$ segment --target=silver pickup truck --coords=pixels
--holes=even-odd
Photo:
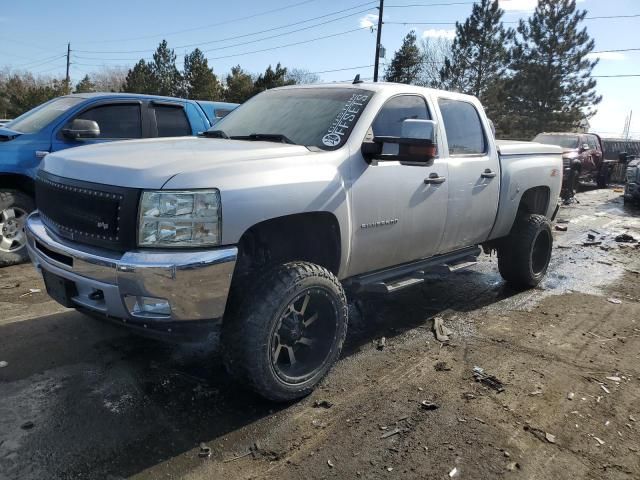
[[[26,223],[29,255],[42,274],[49,294],[64,305],[119,322],[136,329],[177,335],[187,328],[207,325],[220,333],[225,362],[231,374],[264,397],[274,400],[290,400],[310,393],[339,357],[347,329],[347,294],[389,294],[425,281],[425,274],[439,267],[454,270],[471,265],[483,251],[497,250],[500,271],[505,280],[518,287],[534,287],[546,273],[552,250],[551,222],[556,212],[562,177],[561,148],[533,143],[495,142],[490,124],[477,98],[402,84],[356,83],[287,87],[261,93],[228,115],[201,138],[170,138],[99,144],[46,155],[36,185],[37,212]]]

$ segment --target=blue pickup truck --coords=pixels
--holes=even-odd
[[[232,103],[189,100],[167,97],[117,93],[88,93],[59,97],[29,111],[0,128],[0,267],[21,262],[27,258],[23,225],[27,215],[34,209],[34,179],[41,160],[47,153],[73,147],[120,140],[162,137],[191,136],[205,131],[237,106]]]

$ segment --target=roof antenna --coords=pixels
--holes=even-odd
[[[365,83],[360,79],[360,74],[357,74],[354,79],[352,83],[355,84]]]

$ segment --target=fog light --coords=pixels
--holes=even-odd
[[[127,295],[123,298],[131,316],[144,317],[171,316],[171,308],[168,300],[160,298],[141,296],[131,296]]]

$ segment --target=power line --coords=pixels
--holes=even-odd
[[[608,53],[625,52],[636,51],[640,51],[640,48],[629,48],[627,49],[618,49],[604,50],[589,52],[594,54],[601,53]]]
[[[99,41],[83,42],[81,43],[90,44],[96,44],[113,43],[137,40],[170,36],[193,31],[200,30],[236,22],[250,19],[286,10],[317,1],[315,0],[305,0],[297,3],[249,15],[226,20],[219,22],[198,27],[176,31],[143,36],[120,39]]]
[[[369,8],[334,19],[328,20],[320,23],[281,33],[256,39],[215,48],[215,50],[219,50],[237,47],[260,42],[271,39],[285,36],[315,28],[356,15],[369,11]],[[135,61],[135,58],[109,58],[87,57],[76,55],[76,58],[83,60],[93,60],[116,61]],[[214,43],[224,40],[216,40],[214,41],[204,42],[200,44],[194,44],[176,47],[174,48],[182,48],[192,46]],[[212,49],[204,50],[204,52],[211,51]],[[248,36],[252,34],[248,34],[243,36]],[[148,52],[148,50],[144,50],[144,52]]]
[[[640,74],[618,74],[614,75],[593,75],[590,77],[595,78],[625,78],[636,77],[640,77]]]
[[[384,24],[409,25],[455,25],[459,22],[426,22],[404,21],[385,21]],[[585,17],[584,20],[592,20],[613,19],[617,19],[636,18],[640,17],[640,14],[634,14],[632,15],[622,15],[600,16]],[[518,24],[518,21],[505,21],[504,24]]]
[[[370,68],[374,66],[373,64],[369,65],[366,65],[350,67],[335,69],[320,71],[313,72],[309,72],[309,74],[318,74],[329,73],[345,71],[361,69],[368,68]]]
[[[368,5],[374,5],[375,1],[370,1],[363,3],[341,10],[330,12],[326,14],[287,24],[255,32],[207,41],[177,46],[173,49],[187,48],[238,39],[282,29],[306,23],[349,11]],[[114,51],[102,51],[80,50],[76,50],[77,52],[95,54],[110,54],[145,53],[149,51],[147,48],[142,50]],[[319,26],[363,13],[371,9],[369,8],[334,19],[315,25]]]
[[[369,27],[361,27],[359,28],[345,31],[323,36],[318,37],[308,40],[290,43],[268,48],[246,52],[239,53],[235,54],[216,57],[209,57],[208,60],[216,60],[229,58],[268,51],[276,50],[282,48],[304,44],[311,43],[315,41],[338,36],[344,35],[355,32],[365,30],[369,30]],[[214,49],[202,51],[206,53],[207,51],[216,50]]]

